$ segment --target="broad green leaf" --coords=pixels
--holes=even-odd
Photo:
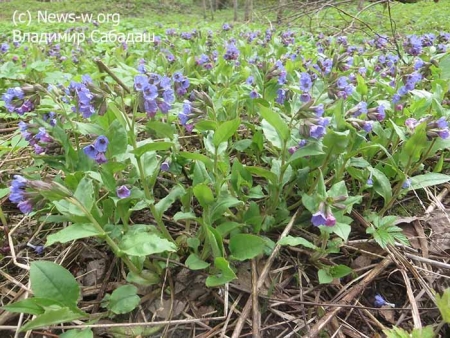
[[[279,134],[275,128],[268,122],[266,120],[262,120],[261,123],[262,130],[265,137],[273,146],[279,149],[283,148],[282,147],[282,139],[281,139]],[[259,134],[255,134],[253,142],[258,148],[263,148],[263,142],[264,141],[259,138]]]
[[[100,126],[96,124],[79,122],[74,121],[74,123],[76,126],[78,131],[83,135],[100,135],[104,134],[105,131]]]
[[[125,235],[122,240],[119,244],[120,249],[127,254],[131,256],[145,256],[158,253],[167,252],[165,251],[173,252],[177,250],[177,248],[175,244],[167,240],[162,238],[155,234],[151,234],[146,232],[135,232],[133,233],[129,233]]]
[[[280,245],[287,246],[294,246],[301,245],[307,248],[313,249],[317,249],[317,246],[312,243],[309,241],[301,237],[294,237],[289,235],[278,241],[279,246]]]
[[[173,143],[169,142],[153,142],[151,143],[147,143],[138,147],[138,148],[133,151],[134,154],[139,157],[143,155],[143,154],[147,152],[158,151],[166,150],[170,149],[173,145]]]
[[[121,125],[121,124],[117,119],[111,123],[106,135],[109,139],[108,150],[107,152],[111,154],[112,157],[117,156],[125,153],[127,149],[128,145],[128,138],[127,133],[125,127]]]
[[[228,141],[228,139],[232,137],[239,127],[240,123],[240,119],[239,118],[229,121],[227,121],[218,126],[214,133],[213,139],[213,143],[216,148],[218,148],[221,143]]]
[[[449,323],[450,323],[450,288],[448,288],[443,292],[442,296],[438,294],[436,296],[436,304],[438,307],[444,322]]]
[[[322,143],[318,142],[311,142],[306,145],[306,146],[302,147],[299,149],[293,154],[289,158],[288,162],[291,163],[298,159],[303,158],[307,156],[314,156],[321,155],[325,154],[325,153],[322,148]]]
[[[347,130],[344,132],[338,132],[333,130],[329,130],[323,139],[323,144],[328,148],[328,152],[331,152],[331,154],[339,154],[344,153],[347,148],[348,143],[349,145],[350,137],[349,138],[350,132],[351,131]]]
[[[45,311],[45,313],[40,315],[35,319],[29,322],[20,329],[20,333],[34,329],[48,326],[67,322],[71,322],[75,320],[83,318],[88,317],[88,315],[79,310],[76,310],[68,307],[64,307],[58,309]]]
[[[207,207],[214,202],[214,196],[210,187],[206,184],[202,183],[195,186],[193,189],[194,196],[196,197],[202,207],[205,208]]]
[[[381,196],[382,196],[386,203],[389,201],[392,196],[392,190],[391,185],[388,179],[384,173],[379,170],[375,168],[369,167],[368,169],[372,174],[374,179],[374,183],[373,186],[375,191]]]
[[[93,206],[95,201],[94,196],[94,187],[91,179],[86,176],[80,181],[76,190],[74,196],[84,207],[89,213]],[[69,213],[79,216],[85,216],[86,212],[81,209],[77,206],[73,204],[70,204],[69,209]]]
[[[194,270],[201,270],[207,268],[210,264],[200,259],[197,254],[191,253],[187,259],[186,258],[185,264],[189,269]]]
[[[334,278],[324,269],[320,269],[319,271],[318,269],[318,275],[319,283],[322,284],[328,284],[332,282]]]
[[[351,231],[351,227],[350,225],[345,223],[337,222],[334,226],[330,228],[333,232],[345,241],[347,241]]]
[[[219,218],[222,217],[223,213],[230,208],[238,205],[243,203],[243,202],[231,196],[222,196],[212,205],[211,209],[212,213],[211,217],[211,221],[213,222]]]
[[[450,80],[450,56],[448,53],[446,56],[440,59],[439,63],[439,67],[441,71],[441,79],[446,80]]]
[[[245,170],[246,168],[251,174],[258,175],[258,176],[266,178],[269,182],[273,184],[277,184],[278,180],[278,178],[276,174],[266,169],[256,166],[245,166]]]
[[[70,272],[61,266],[52,262],[46,261],[39,261],[31,263],[30,274],[31,288],[35,296],[41,298],[47,298],[61,303],[70,307],[72,306],[76,306],[80,293],[80,289],[77,282]]]
[[[270,108],[260,105],[259,108],[261,116],[276,130],[281,139],[285,142],[290,138],[290,130],[287,124],[278,113],[275,112]]]
[[[146,125],[147,128],[153,130],[158,136],[168,138],[172,140],[174,138],[174,134],[176,134],[176,132],[173,126],[167,123],[166,123],[159,121],[149,121]]]
[[[264,248],[266,241],[262,238],[258,236],[249,234],[237,234],[232,236],[229,243],[229,248],[233,259],[242,261],[246,260],[251,259],[263,253]]]
[[[352,269],[351,268],[341,264],[339,265],[338,265],[330,267],[329,272],[332,277],[333,275],[333,278],[341,278],[351,273],[352,271]]]
[[[422,328],[417,328],[413,329],[412,333],[412,338],[434,338],[435,336],[432,324],[427,326]]]
[[[47,247],[52,245],[57,242],[64,243],[74,240],[84,238],[97,236],[101,234],[92,224],[88,223],[75,223],[53,234],[47,236],[47,240],[45,246]]]
[[[170,208],[176,200],[182,196],[186,193],[185,189],[181,186],[179,185],[174,186],[167,196],[160,200],[155,206],[155,208],[159,215],[159,217],[162,217],[162,214]]]
[[[92,338],[94,337],[93,333],[91,329],[87,328],[88,329],[80,330],[70,330],[65,332],[60,335],[59,334],[59,338]]]
[[[206,168],[210,169],[213,167],[213,163],[211,159],[208,157],[204,155],[199,153],[181,152],[180,151],[179,156],[180,156],[187,159],[195,160],[203,162]]]
[[[130,312],[136,308],[140,302],[140,298],[137,294],[137,288],[133,285],[123,285],[114,290],[110,296],[106,298],[107,304],[107,308],[111,311],[116,314],[124,314]]]
[[[411,185],[409,189],[409,190],[425,188],[426,187],[442,184],[447,182],[450,181],[450,176],[448,175],[437,173],[426,173],[426,174],[414,176],[415,177],[411,177]]]
[[[223,285],[237,278],[235,273],[230,267],[229,262],[225,258],[221,257],[217,257],[214,262],[214,267],[220,271],[214,276],[208,276],[206,280],[206,287],[215,287]]]
[[[17,313],[25,313],[35,315],[39,315],[44,313],[46,309],[53,306],[57,306],[62,307],[62,303],[46,298],[34,297],[19,301],[15,303],[7,305],[1,308],[7,311]]]

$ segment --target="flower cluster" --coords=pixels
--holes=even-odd
[[[208,70],[211,69],[212,69],[213,65],[208,55],[204,54],[201,54],[199,58],[198,56],[196,59],[196,64],[199,65]]]
[[[9,198],[12,203],[16,203],[18,208],[22,213],[27,214],[31,212],[35,203],[31,197],[33,197],[26,191],[29,181],[23,177],[19,175],[15,175],[10,187],[10,193]]]
[[[311,99],[310,91],[311,91],[313,83],[312,82],[311,76],[307,73],[303,71],[300,75],[300,89],[303,93],[301,95],[300,100],[303,102],[309,102]]]
[[[443,138],[441,139],[446,139],[450,137],[450,133],[447,120],[444,116],[435,121],[428,122],[426,128],[426,134],[430,139],[438,137]],[[406,119],[405,124],[408,129],[413,132],[418,125],[428,120],[429,119],[425,117],[418,120],[414,118],[410,118]]]
[[[78,83],[74,81],[71,81],[69,86],[66,90],[66,94],[70,96],[75,99],[77,104],[72,109],[74,112],[81,113],[84,118],[89,118],[95,113],[95,109],[93,105],[94,94],[90,90],[87,86],[93,82],[89,75],[82,75],[82,82]]]
[[[227,47],[226,51],[224,55],[224,59],[229,61],[233,60],[237,60],[240,54],[239,50],[235,45],[234,43],[229,43],[227,46]]]
[[[53,138],[49,135],[45,127],[39,127],[39,128],[35,125],[30,125],[22,121],[20,121],[18,125],[22,136],[25,140],[29,142],[30,145],[34,147],[35,154],[43,154],[46,150],[46,145],[53,142]]]
[[[311,222],[314,226],[319,226],[323,225],[330,226],[334,226],[336,223],[336,219],[332,212],[331,207],[322,202],[319,206],[318,211],[312,215]]]
[[[107,137],[102,135],[97,138],[93,143],[83,148],[84,153],[90,158],[95,160],[98,164],[102,164],[107,162],[106,156],[105,155],[109,141]]]
[[[134,80],[134,88],[141,94],[144,101],[144,109],[148,117],[154,117],[159,109],[162,113],[166,114],[172,108],[172,104],[175,100],[172,79],[166,76],[161,76],[157,74],[150,74],[150,76],[144,75],[137,75]],[[173,77],[175,83],[184,77],[180,74],[176,73]]]
[[[422,75],[418,72],[413,72],[407,76],[405,85],[400,87],[397,91],[397,93],[393,95],[392,100],[394,104],[399,102],[402,97],[406,95],[411,91],[414,90],[415,86],[418,82],[422,80]]]
[[[416,36],[417,35],[409,35],[403,45],[403,46],[405,50],[409,55],[416,56],[420,55],[422,52],[422,47],[423,47],[421,38]]]
[[[23,90],[19,87],[14,88],[9,88],[4,95],[3,93],[2,99],[5,103],[6,107],[9,112],[14,112],[22,116],[24,113],[33,111],[35,107],[34,102],[30,99],[25,99],[25,95]]]

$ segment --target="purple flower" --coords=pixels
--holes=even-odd
[[[249,95],[251,99],[255,99],[259,97],[260,96],[258,92],[256,90],[252,90]]]
[[[406,179],[404,183],[402,184],[402,188],[405,189],[407,189],[411,187],[411,179],[407,178],[409,179]]]
[[[164,161],[164,163],[163,161],[160,167],[160,170],[166,172],[170,170],[170,163],[168,161]]]
[[[305,103],[310,101],[311,99],[311,95],[308,93],[302,93],[300,96],[300,101],[305,102]]]
[[[229,61],[232,60],[237,60],[239,56],[240,53],[236,46],[232,43],[228,44],[226,52],[224,55],[224,59]]]
[[[96,156],[98,152],[95,148],[94,145],[91,144],[83,148],[84,153],[90,158],[95,160]]]
[[[407,127],[412,130],[414,130],[417,125],[418,125],[418,121],[414,118],[409,118],[407,119],[406,119],[405,123],[406,127]]]
[[[155,100],[158,96],[158,91],[157,87],[151,84],[147,84],[143,89],[144,100]]]
[[[281,88],[279,90],[278,88],[276,102],[280,104],[281,105],[283,105],[286,99],[286,90]]]
[[[326,225],[327,219],[322,211],[319,211],[312,215],[311,221],[314,226]]]
[[[381,307],[385,305],[386,305],[386,301],[384,299],[381,295],[377,294],[376,296],[375,294],[374,306],[377,307]]]
[[[0,52],[2,53],[4,53],[8,52],[9,48],[10,48],[9,44],[5,42],[6,43],[2,43],[0,46]]]
[[[134,86],[137,91],[143,91],[143,89],[149,85],[148,77],[144,75],[137,75],[134,80]]]
[[[175,72],[172,77],[173,81],[176,82],[181,82],[184,78],[183,74],[180,72]]]
[[[322,117],[324,113],[324,105],[322,104],[320,104],[315,107],[314,108],[315,113],[317,117]]]
[[[300,75],[300,90],[307,92],[312,88],[312,82],[311,78],[309,74],[305,72],[302,72]]]
[[[249,76],[246,80],[246,84],[250,85],[254,85],[255,83],[254,77],[253,76]]]
[[[53,140],[44,127],[40,127],[39,130],[39,132],[35,135],[35,139],[45,143],[52,142]]]
[[[441,130],[438,132],[439,137],[443,138],[441,139],[445,139],[449,138],[450,135],[449,130],[450,129],[446,128]]]
[[[317,139],[319,139],[324,136],[326,132],[326,128],[324,126],[318,125],[312,125],[310,129],[310,137]]]
[[[94,143],[94,147],[97,152],[106,152],[109,141],[107,137],[102,135],[96,139]]]
[[[440,117],[442,118],[439,118],[436,122],[438,128],[443,129],[448,127],[448,123],[445,117]]]
[[[299,140],[298,147],[302,148],[303,147],[307,144],[307,140],[304,139],[300,141]]]
[[[425,62],[421,59],[419,59],[415,62],[414,67],[414,68],[416,71],[423,67],[425,64]]]
[[[331,213],[331,211],[330,209],[327,213],[327,215],[325,225],[328,226],[334,226],[336,224],[336,220],[335,216]]]
[[[123,185],[119,187],[117,187],[116,192],[117,196],[121,199],[129,197],[131,192],[130,191],[127,187],[128,186]]]
[[[291,155],[295,153],[299,148],[298,146],[292,146],[288,148],[288,151]]]
[[[368,133],[373,129],[373,122],[371,121],[364,121],[363,125],[363,129]]]
[[[373,184],[373,179],[370,177],[369,177],[366,183],[368,186],[372,186]]]
[[[164,91],[162,96],[163,96],[164,101],[168,103],[173,103],[175,100],[174,91],[172,89],[168,89]]]

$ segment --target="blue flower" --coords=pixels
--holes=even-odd
[[[286,90],[285,90],[281,88],[279,90],[278,88],[276,102],[280,104],[281,105],[283,105],[286,99]]]
[[[374,306],[377,307],[381,307],[385,305],[386,305],[387,302],[384,299],[381,295],[377,294],[376,296],[375,294]]]
[[[438,128],[443,129],[448,127],[448,123],[445,117],[442,117],[440,118],[436,121],[437,125]]]
[[[409,179],[406,179],[404,183],[402,184],[402,188],[405,189],[407,189],[411,187],[411,179],[407,178]]]
[[[166,172],[170,170],[170,163],[168,161],[164,161],[164,163],[163,161],[160,167],[160,170]]]
[[[232,43],[230,43],[227,45],[227,49],[225,54],[224,55],[224,59],[229,61],[232,60],[237,60],[239,56],[240,53],[236,46]]]
[[[83,148],[83,152],[90,158],[95,160],[96,156],[98,152],[95,148],[93,144],[86,146]]]
[[[144,100],[155,100],[158,96],[158,91],[157,87],[151,84],[147,84],[143,89]]]
[[[317,139],[319,139],[325,135],[326,133],[326,129],[324,126],[318,125],[314,125],[310,127],[310,137]]]
[[[327,219],[325,215],[322,211],[319,211],[312,215],[311,221],[314,226],[326,225]]]
[[[309,74],[305,72],[302,72],[300,75],[300,90],[307,92],[312,88],[312,82],[311,78]]]
[[[109,141],[107,137],[102,135],[96,139],[94,143],[94,147],[97,152],[106,152]]]
[[[134,80],[134,86],[137,91],[143,91],[143,89],[149,85],[148,77],[144,75],[137,75]]]
[[[249,95],[251,99],[255,99],[259,97],[260,96],[258,92],[256,90],[252,90]]]
[[[371,121],[364,121],[363,125],[363,129],[368,133],[369,132],[373,129],[373,122]]]
[[[449,138],[450,135],[449,130],[450,129],[446,128],[444,129],[443,129],[438,132],[440,138],[445,139]]]
[[[127,186],[123,185],[119,187],[117,187],[116,192],[117,196],[121,199],[129,197],[131,193]]]

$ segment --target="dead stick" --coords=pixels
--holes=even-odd
[[[405,284],[407,291],[408,298],[411,305],[411,308],[412,316],[414,324],[414,328],[418,328],[418,329],[422,328],[422,325],[418,308],[417,303],[414,296],[409,278],[405,270],[401,269],[400,271],[404,279]]]
[[[273,262],[279,251],[281,247],[279,244],[277,244],[268,259],[258,279],[257,286],[258,291],[263,285],[268,275]],[[237,322],[231,338],[237,338],[239,337],[252,306],[252,298],[250,297],[247,302],[242,311],[238,321]],[[280,235],[279,240],[287,236],[293,226],[295,220],[301,209],[298,209],[293,216],[285,228],[282,234]]]
[[[251,294],[252,300],[252,328],[253,338],[261,338],[260,331],[260,317],[258,295],[259,294],[257,286],[258,276],[256,258],[251,260],[252,276],[252,296]]]
[[[386,257],[363,279],[348,292],[342,299],[339,303],[347,304],[353,300],[356,297],[361,294],[366,287],[371,283],[373,279],[380,275],[383,270],[392,263],[391,257]],[[342,307],[337,307],[326,313],[312,328],[310,332],[307,336],[309,338],[314,338],[318,336],[331,319],[335,317]]]

